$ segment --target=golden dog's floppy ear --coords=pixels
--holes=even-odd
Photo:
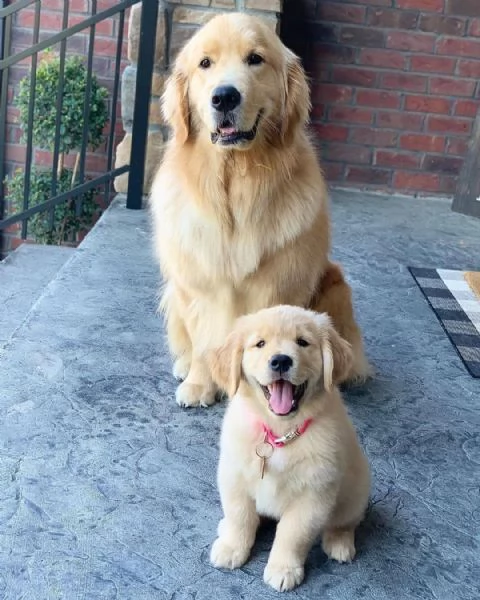
[[[190,125],[188,95],[188,85],[186,76],[176,64],[174,69],[167,81],[162,100],[162,104],[163,114],[166,121],[172,128],[174,136],[178,143],[183,144],[188,140]]]
[[[324,381],[324,386],[327,391],[331,391],[333,386],[345,380],[349,372],[353,362],[353,356],[350,344],[337,333],[333,326],[329,327],[328,336],[323,339],[322,344],[323,371]]]
[[[230,333],[225,342],[220,348],[208,352],[207,357],[207,362],[210,368],[212,377],[215,383],[227,393],[230,398],[234,396],[240,384],[242,366],[241,368],[243,349],[243,342],[242,337],[237,331]]]
[[[287,143],[291,141],[296,128],[307,123],[311,106],[310,101],[310,91],[306,75],[300,60],[294,53],[287,49],[286,73],[284,76],[284,92],[285,96],[283,120],[281,129],[283,138]]]

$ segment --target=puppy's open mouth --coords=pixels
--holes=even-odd
[[[256,136],[260,119],[261,117],[262,111],[260,111],[252,129],[248,131],[241,131],[235,128],[229,119],[225,119],[215,132],[211,133],[211,140],[213,144],[219,143],[222,145],[234,145],[244,141],[252,141]]]
[[[280,416],[285,416],[297,410],[299,403],[303,397],[309,381],[306,381],[300,385],[294,385],[286,380],[280,379],[266,386],[260,385],[268,402],[271,411]]]

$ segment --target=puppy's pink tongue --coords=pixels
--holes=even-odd
[[[271,409],[278,415],[283,415],[287,414],[291,411],[293,403],[293,386],[290,382],[281,380],[283,381],[278,381],[268,386],[270,394],[270,399],[269,401]]]

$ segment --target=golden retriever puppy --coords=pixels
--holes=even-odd
[[[300,584],[304,576],[304,564],[308,553],[318,536],[322,535],[323,549],[330,558],[344,563],[355,557],[354,533],[366,510],[370,486],[369,468],[336,385],[350,371],[352,360],[351,346],[339,336],[327,315],[291,306],[276,306],[239,319],[222,347],[210,353],[209,360],[215,381],[229,392],[231,399],[224,418],[221,437],[218,482],[224,516],[218,527],[218,537],[211,550],[211,563],[217,567],[233,569],[246,563],[254,542],[260,514],[278,520],[276,535],[264,574],[264,581],[279,591],[289,590]]]
[[[244,314],[278,304],[291,304],[331,313],[338,331],[353,345],[354,358],[346,378],[365,378],[368,373],[360,332],[355,322],[349,288],[338,268],[329,264],[330,235],[326,185],[306,128],[310,105],[308,84],[298,58],[288,49],[261,19],[243,14],[218,15],[195,34],[179,54],[166,87],[163,102],[164,117],[172,129],[172,137],[153,185],[151,197],[155,236],[155,246],[164,280],[162,307],[166,317],[169,346],[175,360],[174,375],[184,380],[177,390],[177,402],[184,406],[208,406],[214,402],[217,389],[205,364],[205,352],[222,344],[236,318]],[[332,306],[322,291],[325,275],[330,280],[335,280],[335,301]]]

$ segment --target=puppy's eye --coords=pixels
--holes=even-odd
[[[297,337],[297,342],[298,346],[303,347],[308,347],[310,344],[304,338],[300,337],[298,339]]]
[[[201,69],[208,69],[211,65],[211,60],[207,57],[203,59],[200,61],[199,66]]]
[[[246,61],[249,66],[252,66],[261,64],[264,62],[264,58],[258,54],[256,53],[250,53],[247,58]]]
[[[263,348],[265,345],[265,341],[263,340],[261,340],[257,342],[256,345],[257,348]]]

